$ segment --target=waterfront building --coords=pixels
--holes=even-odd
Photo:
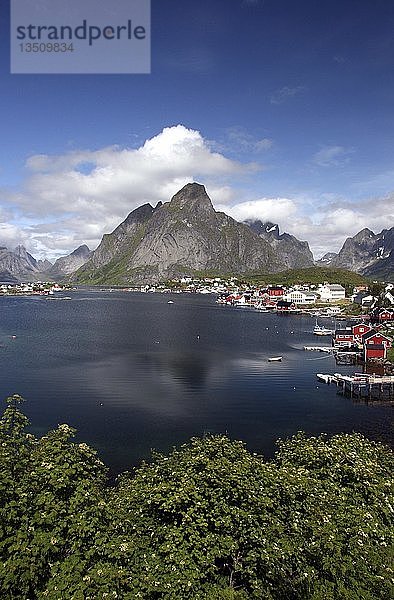
[[[293,290],[286,293],[283,297],[284,301],[292,302],[298,305],[314,304],[316,302],[317,296],[316,294],[299,290]]]
[[[336,284],[325,284],[319,286],[317,291],[320,295],[321,300],[327,302],[333,302],[345,299],[345,289],[342,285]]]

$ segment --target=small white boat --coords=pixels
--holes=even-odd
[[[278,356],[276,357],[270,357],[268,358],[268,362],[277,362],[282,361],[282,356]]]
[[[318,325],[317,320],[316,318],[316,323],[314,329],[313,328],[313,333],[314,335],[323,336],[333,335],[334,334],[334,330],[329,329],[323,326]]]
[[[326,328],[324,327],[318,328],[320,329],[315,328],[313,332],[314,335],[323,336],[328,336],[333,335],[334,331]]]
[[[174,302],[170,300],[171,301],[166,302],[169,304],[173,304]]]
[[[330,377],[332,377],[328,374],[324,374],[318,373],[316,375],[319,380],[327,384],[330,382]]]

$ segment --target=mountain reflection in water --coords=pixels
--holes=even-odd
[[[303,350],[304,345],[316,345],[312,332],[314,320],[304,315],[281,316],[217,305],[213,296],[144,294],[122,292],[78,291],[66,302],[50,302],[45,298],[1,298],[0,349],[2,372],[0,391],[3,398],[14,393],[22,394],[28,401],[25,406],[35,433],[39,434],[66,421],[78,430],[77,438],[97,448],[102,459],[115,470],[123,470],[149,457],[151,448],[165,451],[207,431],[223,433],[246,442],[250,450],[273,456],[276,438],[288,436],[302,429],[311,434],[359,431],[376,440],[391,442],[391,406],[356,403],[337,394],[335,387],[318,383],[316,372],[354,373],[353,365],[337,367],[331,355],[320,356]],[[282,362],[268,362],[269,356],[283,356]]]

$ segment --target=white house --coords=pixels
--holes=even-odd
[[[283,298],[285,301],[293,303],[302,305],[307,304],[314,304],[316,301],[316,294],[299,290],[292,290],[287,293]]]
[[[319,286],[317,291],[320,295],[322,301],[329,302],[333,302],[345,299],[345,288],[338,284],[325,284]]]

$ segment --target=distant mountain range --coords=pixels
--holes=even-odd
[[[91,252],[86,245],[82,245],[67,256],[57,259],[54,264],[47,260],[37,260],[30,254],[26,250],[24,246],[20,245],[13,250],[9,250],[5,247],[0,247],[0,283],[17,283],[23,281],[35,281],[39,280],[56,281],[64,279],[65,277],[75,271],[90,258]]]
[[[28,253],[22,245],[16,247],[12,252],[5,247],[0,247],[0,281],[10,283],[22,280],[36,280],[36,274],[45,269],[46,263],[42,261],[37,261],[32,255]]]
[[[244,222],[256,233],[263,239],[269,243],[279,261],[285,265],[287,269],[310,267],[314,265],[314,258],[309,246],[308,242],[299,240],[295,237],[287,233],[279,234],[279,226],[271,222],[262,222],[259,220],[248,220]]]
[[[375,235],[370,229],[366,228],[361,231],[354,236],[346,239],[339,253],[329,253],[322,257],[316,264],[320,266],[328,266],[347,269],[348,270],[357,272],[373,279],[394,280],[394,227]]]
[[[80,246],[67,256],[58,258],[54,264],[49,267],[45,272],[50,279],[60,280],[78,270],[92,256],[92,252],[86,244]]]
[[[132,211],[127,217],[112,233],[104,235],[100,244],[93,252],[84,244],[70,254],[57,260],[53,265],[48,261],[38,261],[20,245],[12,251],[4,247],[0,248],[0,282],[32,281],[41,279],[59,281],[66,278],[76,283],[117,285],[148,283],[188,275],[210,274],[245,274],[257,271],[272,273],[292,269],[308,268],[314,265],[347,269],[372,278],[394,280],[394,227],[375,235],[369,228],[346,240],[339,254],[329,253],[315,263],[308,242],[298,240],[295,236],[280,232],[277,224],[255,220],[239,223],[224,213],[215,211],[203,185],[191,183],[183,187],[170,201],[163,204],[159,202],[155,207],[145,204]]]

